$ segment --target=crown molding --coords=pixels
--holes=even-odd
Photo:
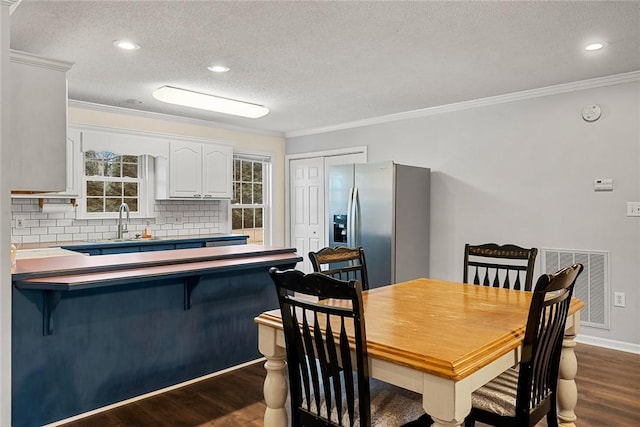
[[[11,49],[10,52],[10,62],[19,63],[26,65],[50,69],[55,71],[66,72],[75,64],[67,61],[56,60],[25,52],[15,50]]]
[[[68,106],[75,108],[132,116],[136,116],[149,119],[166,120],[188,124],[213,128],[218,128],[228,130],[267,136],[284,137],[284,132],[269,131],[233,125],[226,124],[218,122],[159,113],[114,106],[107,105],[69,99]]]
[[[517,92],[438,106],[398,113],[334,125],[289,132],[285,132],[285,138],[289,138],[329,132],[384,123],[422,117],[463,110],[547,96],[595,88],[640,81],[640,70],[631,72],[602,77]]]

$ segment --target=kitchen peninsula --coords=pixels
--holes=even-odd
[[[195,378],[261,357],[257,350],[257,335],[253,320],[260,312],[277,307],[276,295],[267,271],[271,267],[290,268],[303,259],[293,249],[251,245],[228,246],[91,256],[82,255],[18,260],[13,276],[12,391],[13,427],[27,427],[43,425]]]

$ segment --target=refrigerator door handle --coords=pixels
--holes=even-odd
[[[353,197],[351,217],[353,222],[352,227],[352,232],[353,238],[351,247],[356,247],[360,246],[360,232],[359,227],[360,217],[359,219],[360,214],[358,205],[359,199],[359,192],[357,187],[355,187],[353,193]]]
[[[346,235],[347,241],[347,246],[352,246],[353,238],[353,218],[352,214],[353,206],[353,197],[354,189],[352,186],[349,190],[349,195],[347,209],[347,237]]]

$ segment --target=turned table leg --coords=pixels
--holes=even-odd
[[[286,361],[286,352],[285,348],[277,345],[277,330],[259,324],[258,330],[259,332],[258,346],[260,352],[264,355],[267,360],[264,365],[266,373],[263,389],[266,406],[264,418],[264,427],[288,427],[289,423],[285,406],[288,393],[288,386],[285,373]]]
[[[449,422],[432,417],[433,421],[432,427],[457,427],[462,426],[462,424],[454,421]]]
[[[560,364],[559,369],[559,375],[557,391],[557,399],[559,427],[575,427],[577,418],[574,411],[577,405],[578,395],[575,379],[577,371],[577,361],[574,350],[576,345],[575,340],[575,334],[567,332],[564,337]]]
[[[287,384],[285,374],[285,356],[280,357],[268,357],[264,365],[267,372],[263,389],[265,401],[267,407],[265,412],[264,423],[264,427],[284,427],[288,426],[288,420],[285,405],[287,397]]]

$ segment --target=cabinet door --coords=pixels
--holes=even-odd
[[[81,141],[82,133],[79,129],[68,128],[67,131],[66,164],[67,182],[66,191],[62,194],[70,196],[77,196],[80,194],[82,167],[83,162],[81,148]]]
[[[169,171],[169,196],[179,198],[191,197],[200,198],[202,194],[202,144],[198,143],[177,141],[172,141],[170,144],[169,163],[168,167]]]
[[[9,179],[10,190],[23,191],[65,191],[67,185],[66,162],[67,95],[66,72],[71,64],[59,61],[55,61],[12,50],[9,73],[11,83],[8,87],[9,103],[7,122],[9,126],[6,155],[10,160],[6,162],[9,171],[6,175]]]
[[[205,198],[231,198],[232,194],[232,156],[233,152],[231,146],[219,144],[203,144],[203,192]]]

